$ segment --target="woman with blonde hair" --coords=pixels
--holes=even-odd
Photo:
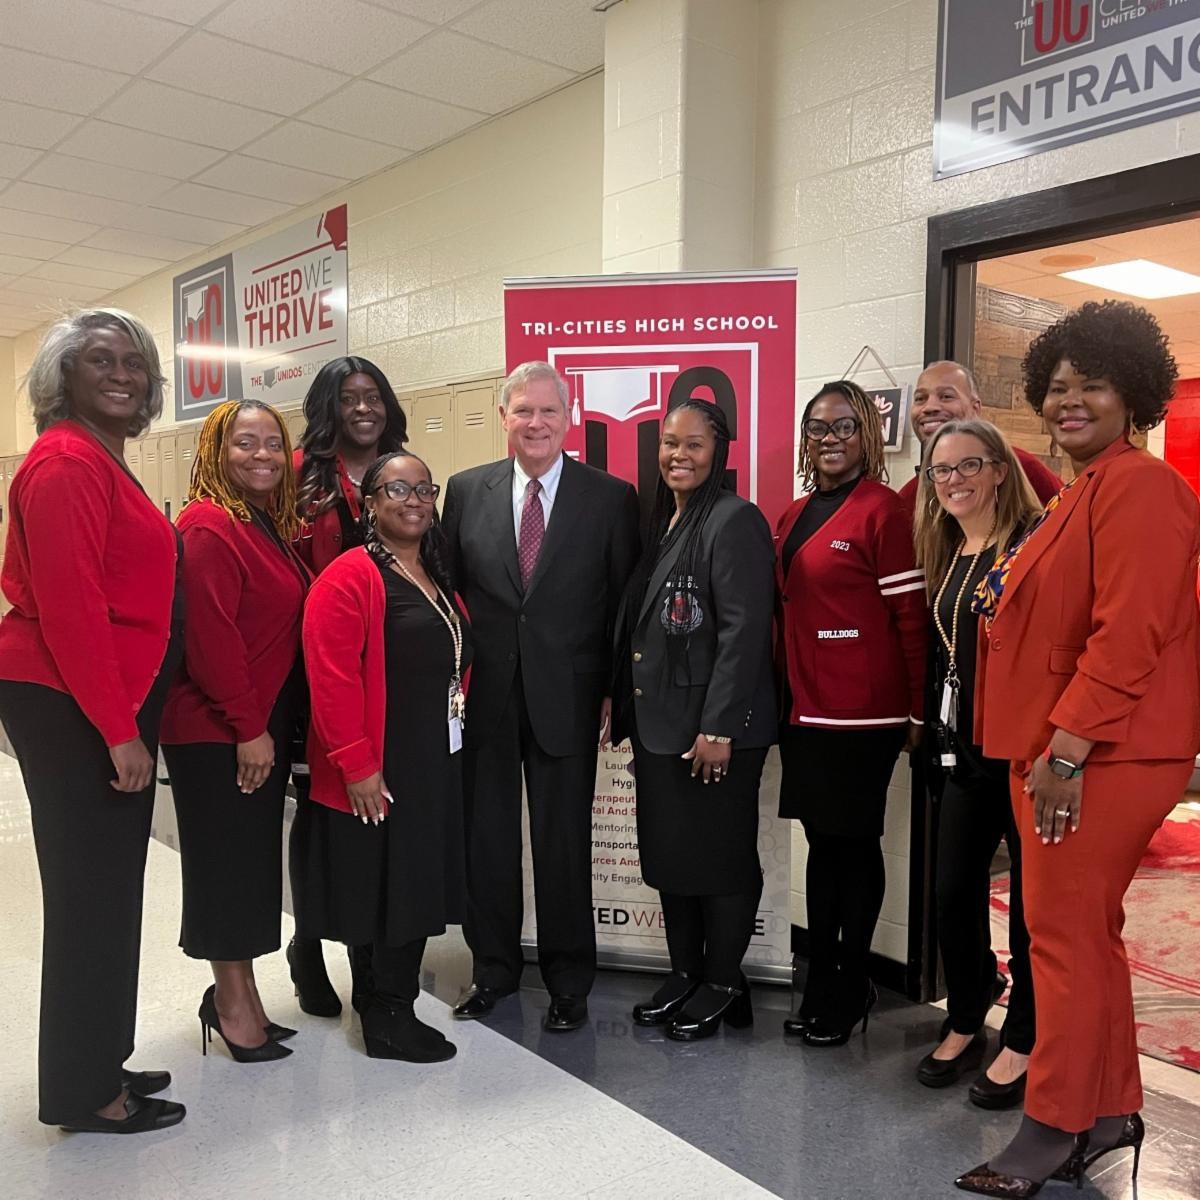
[[[937,834],[935,889],[938,935],[948,994],[948,1014],[939,1044],[917,1066],[918,1081],[931,1088],[947,1087],[982,1064],[987,1044],[984,1023],[989,1008],[1008,986],[990,946],[990,866],[1001,838],[1006,841],[1011,864],[1009,926],[1011,994],[997,1057],[971,1085],[970,1098],[977,1106],[993,1109],[1015,1107],[1024,1096],[1026,1062],[1033,1047],[1035,1027],[1028,933],[1023,919],[1020,844],[1009,796],[1007,760],[986,759],[976,740],[973,724],[978,618],[970,606],[974,592],[1001,552],[1024,534],[1042,508],[1002,431],[985,420],[973,419],[943,423],[929,439],[922,459],[914,536],[917,561],[924,571],[932,621],[927,698],[927,762],[936,800]]]
[[[280,949],[283,805],[289,765],[288,742],[298,663],[302,606],[312,576],[291,546],[298,528],[291,448],[284,423],[276,411],[256,400],[220,404],[206,419],[200,435],[187,503],[177,523],[185,545],[184,587],[187,610],[185,663],[169,694],[161,732],[178,818],[183,884],[182,948],[187,956],[211,961],[215,984],[206,991],[199,1012],[203,1032],[216,1029],[237,1062],[259,1062],[286,1057],[291,1051],[279,1043],[294,1032],[267,1020],[255,983],[252,959]]]

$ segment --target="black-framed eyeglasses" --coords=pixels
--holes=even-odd
[[[985,465],[999,465],[998,461],[975,456],[965,458],[956,464],[935,464],[925,469],[925,474],[930,481],[936,483],[945,483],[950,479],[953,472],[957,471],[961,478],[970,478],[979,474]]]
[[[429,483],[421,483],[414,485],[402,480],[391,480],[374,489],[375,492],[382,490],[390,499],[401,502],[406,500],[410,494],[415,493],[421,503],[432,504],[440,494],[440,485]]]
[[[803,427],[803,431],[808,438],[819,441],[831,432],[838,441],[847,441],[861,428],[858,418],[844,417],[831,422],[813,418],[806,421]]]

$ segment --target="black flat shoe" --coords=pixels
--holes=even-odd
[[[295,1036],[299,1032],[295,1029],[283,1026],[273,1022],[269,1022],[264,1028],[269,1040],[276,1042],[281,1042]]]
[[[169,1072],[163,1071],[133,1071],[122,1069],[122,1085],[131,1092],[144,1098],[165,1090],[171,1086],[171,1076]]]
[[[1085,1173],[1093,1164],[1105,1155],[1121,1149],[1132,1148],[1134,1152],[1132,1171],[1132,1180],[1136,1182],[1140,1160],[1140,1155],[1145,1136],[1145,1126],[1139,1112],[1127,1116],[1120,1138],[1110,1146],[1088,1153],[1087,1136],[1082,1134],[1082,1142],[1065,1165],[1052,1175],[1053,1180],[1075,1181],[1077,1188],[1082,1188]]]
[[[307,1014],[319,1017],[336,1017],[341,1014],[342,1004],[328,977],[326,969],[320,940],[298,939],[294,937],[289,941],[285,954],[300,1007]]]
[[[555,1032],[565,1032],[577,1030],[587,1022],[588,1010],[586,997],[576,997],[565,995],[552,996],[543,1024],[545,1030]]]
[[[499,1000],[505,996],[512,994],[512,991],[503,991],[472,983],[452,1010],[452,1015],[458,1019],[479,1019],[490,1014]]]
[[[680,971],[671,975],[668,979],[655,993],[650,1001],[635,1005],[632,1011],[634,1023],[641,1026],[656,1026],[664,1024],[681,1009],[699,988],[700,983]]]
[[[122,1119],[110,1119],[91,1114],[61,1125],[64,1131],[114,1134],[133,1134],[161,1130],[180,1123],[186,1115],[186,1108],[182,1104],[160,1099],[148,1099],[130,1091],[124,1105],[127,1116]]]
[[[868,982],[868,991],[863,1013],[861,1018],[856,1018],[848,1027],[820,1018],[815,1019],[800,1035],[805,1045],[822,1048],[846,1045],[861,1020],[862,1032],[866,1033],[870,1012],[878,998],[878,992],[873,982]]]
[[[933,1052],[926,1055],[919,1063],[916,1072],[917,1079],[923,1085],[930,1088],[943,1088],[955,1083],[965,1072],[979,1069],[986,1049],[987,1039],[983,1031],[975,1034],[966,1047],[953,1059],[936,1059]]]
[[[1022,1104],[1025,1096],[1027,1075],[1024,1071],[1017,1079],[1007,1084],[994,1083],[984,1071],[969,1087],[969,1100],[978,1107],[990,1110],[1003,1110],[1017,1107]]]
[[[721,994],[721,1002],[716,1010],[697,1016],[688,1013],[686,1006],[673,1016],[666,1025],[665,1034],[670,1040],[683,1041],[701,1040],[714,1036],[723,1022],[735,1029],[747,1028],[754,1022],[748,982],[743,978],[741,988],[732,988],[705,982],[698,991],[697,995],[704,995],[705,990]]]
[[[223,1031],[215,1002],[215,985],[210,985],[204,994],[198,1013],[202,1031],[202,1054],[207,1055],[207,1047],[212,1039],[212,1030],[216,1030],[234,1060],[239,1063],[249,1063],[274,1061],[290,1056],[292,1052],[289,1048],[269,1039],[256,1047],[244,1047],[230,1041]]]

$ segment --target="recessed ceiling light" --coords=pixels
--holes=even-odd
[[[1086,267],[1096,262],[1098,258],[1094,255],[1065,253],[1048,255],[1040,260],[1040,265],[1058,271]]]
[[[1145,259],[1138,259],[1101,266],[1062,272],[1062,277],[1107,290],[1144,299],[1158,299],[1200,293],[1200,276],[1175,269]]]

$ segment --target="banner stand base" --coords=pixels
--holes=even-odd
[[[660,954],[599,948],[597,954],[598,967],[648,974],[666,974],[669,968]],[[742,964],[747,977],[751,982],[791,987],[793,972],[791,963],[781,964],[767,964],[748,962]],[[523,943],[525,962],[532,964],[537,962],[536,947]]]

